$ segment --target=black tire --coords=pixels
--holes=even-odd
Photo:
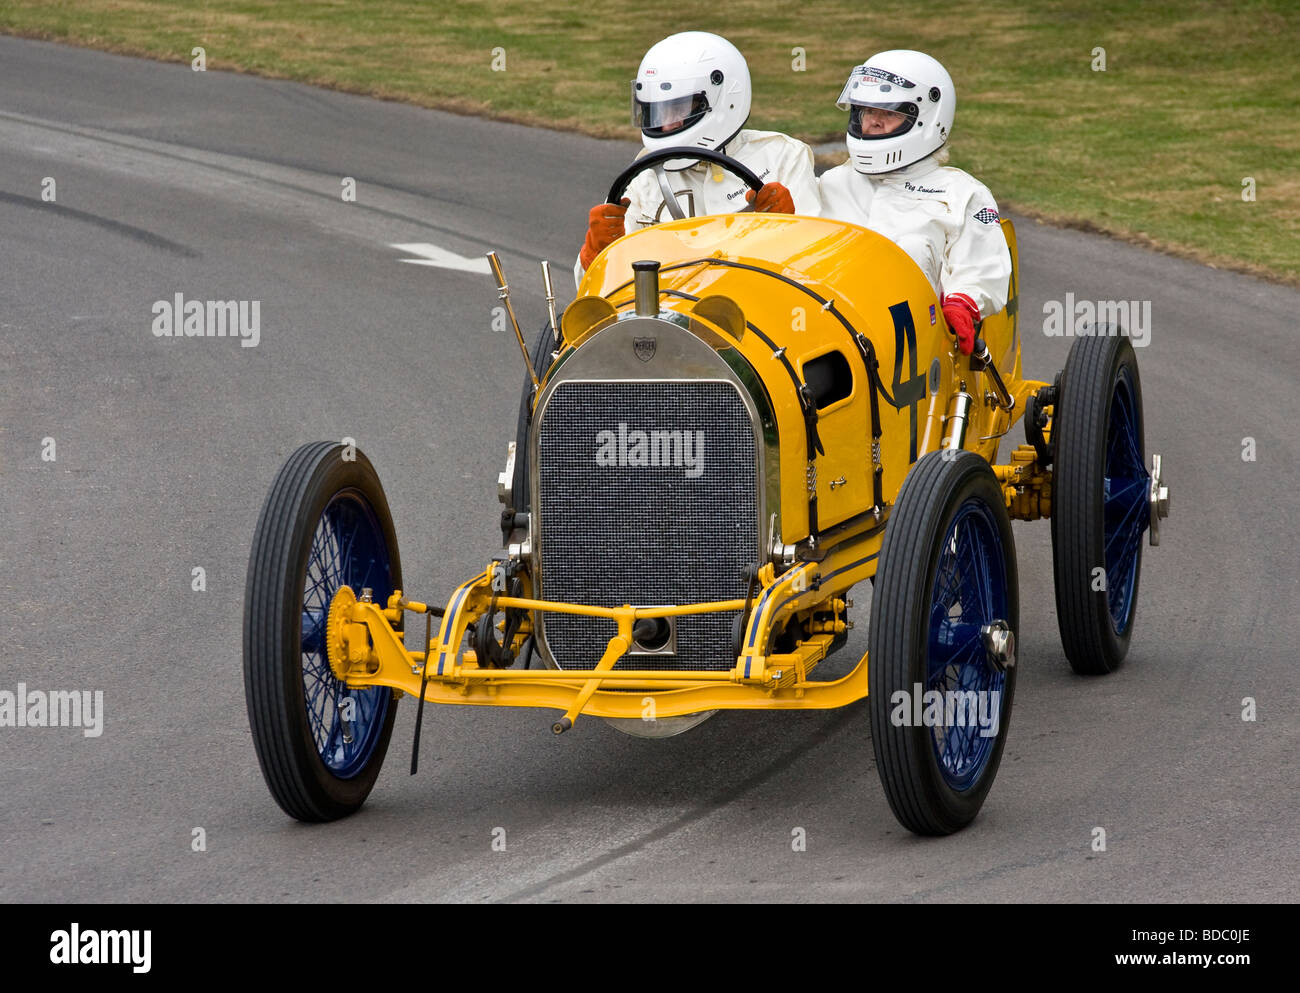
[[[873,748],[882,785],[894,815],[905,828],[920,835],[945,835],[961,829],[977,816],[996,774],[1008,732],[1015,683],[1014,640],[1008,665],[1002,670],[990,663],[982,639],[970,635],[994,620],[1004,620],[1013,637],[1018,631],[1018,581],[1014,542],[1000,487],[987,462],[972,452],[933,452],[919,459],[906,477],[886,528],[872,602],[869,641],[869,702]],[[907,708],[900,712],[896,693],[911,702],[916,684],[941,693],[955,681],[957,687],[983,689],[990,719],[997,705],[996,734],[980,733],[995,726],[992,718],[975,732],[951,719],[940,727],[915,724]],[[932,628],[937,639],[949,636],[947,664],[932,650]]]
[[[352,691],[334,677],[325,658],[323,614],[340,584],[372,587],[375,602],[382,604],[402,582],[397,543],[388,505],[374,467],[358,449],[354,460],[344,459],[345,449],[335,442],[306,444],[293,453],[277,475],[260,514],[250,554],[244,613],[244,678],[248,716],[258,760],[272,796],[287,814],[302,821],[331,821],[355,812],[367,798],[381,769],[392,732],[397,703],[391,690],[381,687]],[[344,528],[351,528],[346,554],[342,553]]]
[[[532,379],[525,375],[521,389],[521,395],[517,422],[515,474],[512,483],[514,510],[520,513],[530,512],[531,502],[528,445],[528,433],[532,412]],[[550,368],[552,351],[555,347],[554,334],[548,321],[539,331],[531,351],[533,368],[540,380]]]
[[[1149,514],[1140,379],[1135,355],[1129,339],[1102,325],[1095,336],[1077,338],[1071,348],[1063,374],[1052,430],[1055,459],[1051,529],[1058,624],[1065,653],[1076,674],[1105,674],[1117,668],[1127,655],[1136,614],[1143,539]],[[1129,442],[1121,446],[1127,423]],[[1105,572],[1105,584],[1100,583],[1099,568]]]

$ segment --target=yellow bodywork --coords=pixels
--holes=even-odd
[[[816,494],[816,556],[779,567],[763,564],[751,599],[667,607],[600,607],[504,596],[495,564],[457,589],[436,624],[426,652],[408,648],[394,626],[404,610],[422,614],[432,609],[395,593],[387,606],[358,601],[344,586],[330,613],[329,664],[352,686],[384,685],[440,703],[553,708],[565,712],[557,732],[581,714],[620,718],[670,717],[717,709],[792,709],[840,707],[867,696],[866,657],[841,680],[812,682],[808,675],[848,628],[846,594],[854,584],[875,574],[889,508],[915,459],[941,447],[950,399],[961,389],[974,397],[964,446],[993,463],[1001,438],[1023,413],[1027,397],[1046,384],[1022,380],[1017,325],[1017,257],[1013,227],[1002,221],[1014,264],[1008,307],[983,322],[981,333],[1014,401],[1010,411],[998,404],[989,376],[956,351],[932,287],[912,260],[888,239],[856,225],[824,219],[749,213],[693,218],[650,227],[616,241],[591,264],[578,297],[563,314],[560,359],[633,306],[632,262],[645,259],[659,261],[660,308],[685,316],[698,338],[737,349],[758,373],[772,405],[779,439],[779,542],[793,546],[811,535],[810,497]],[[578,613],[614,619],[618,632],[604,647],[594,645],[591,670],[508,670],[480,667],[473,650],[462,647],[469,625],[504,608]],[[740,655],[729,672],[612,670],[629,646],[637,618],[749,609]],[[782,358],[802,377],[805,363],[839,350],[855,372],[849,394],[817,411],[816,430],[825,454],[810,453],[799,392]],[[1037,466],[1031,448],[1021,447],[1007,466],[993,466],[1013,516],[1031,519],[1050,512],[1050,472]],[[869,338],[879,369],[880,450],[872,453],[871,384],[849,327]],[[789,653],[774,652],[775,637],[796,617],[807,633]],[[875,507],[874,466],[880,465],[883,507]],[[517,648],[532,630],[527,623],[514,637]]]

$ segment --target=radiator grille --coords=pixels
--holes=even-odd
[[[756,561],[758,540],[757,461],[752,421],[736,388],[726,381],[642,382],[565,382],[556,387],[542,415],[539,430],[539,483],[537,507],[541,556],[541,592],[544,598],[605,606],[681,604],[745,597],[742,569]],[[734,665],[731,631],[736,612],[677,617],[677,655],[625,655],[615,668],[669,670],[727,670]],[[611,620],[551,613],[544,619],[545,639],[558,666],[583,668],[594,666],[616,628]],[[675,437],[661,432],[686,432],[703,449],[685,448],[686,434]],[[647,447],[640,447],[637,432],[646,433]],[[643,458],[668,465],[639,465]]]

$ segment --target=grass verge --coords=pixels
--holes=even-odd
[[[623,0],[559,0],[528,6],[512,0],[204,0],[3,0],[0,32],[188,63],[196,46],[204,47],[208,68],[244,71],[457,111],[604,136],[636,137],[628,122],[628,82],[646,48],[671,30],[713,30],[728,37],[745,53],[756,85],[752,127],[783,130],[815,143],[842,137],[843,115],[832,104],[851,66],[878,50],[900,46],[928,51],[945,64],[955,79],[959,98],[951,161],[987,183],[1003,207],[1053,222],[1107,233],[1171,253],[1300,285],[1300,118],[1299,6],[1292,0],[1081,2],[1034,0],[952,0],[923,11],[915,2],[827,0],[809,7],[752,0],[727,4],[722,12],[675,0],[633,9]]]

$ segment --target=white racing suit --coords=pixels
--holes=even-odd
[[[819,216],[821,209],[811,147],[783,133],[741,129],[722,151],[745,165],[765,183],[776,182],[785,186],[792,196],[796,215]],[[744,195],[750,189],[743,181],[721,167],[701,161],[689,169],[664,172],[683,212],[687,217],[736,212],[750,206]],[[631,201],[625,216],[625,231],[630,233],[650,225],[672,219],[653,169],[648,169],[633,179],[625,195]],[[584,271],[580,259],[575,265],[575,282],[580,285]]]
[[[938,294],[965,294],[978,306],[981,319],[1000,312],[1006,305],[1012,263],[994,199],[987,188],[961,169],[940,166],[931,155],[908,167],[876,175],[859,174],[850,162],[827,171],[820,179],[822,216],[859,224],[895,241],[921,268]]]

